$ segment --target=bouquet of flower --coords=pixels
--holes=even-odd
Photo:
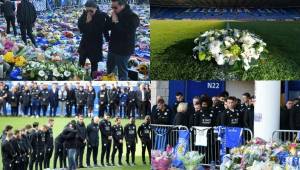
[[[179,158],[183,163],[186,169],[187,170],[196,170],[200,165],[200,164],[202,161],[204,157],[204,155],[203,154],[199,154],[199,152],[195,151],[191,151],[189,152],[188,152],[183,156]]]
[[[163,151],[156,150],[152,150],[151,153],[151,166],[153,170],[168,170],[170,166],[174,155],[173,155],[171,147],[168,146],[167,150],[162,152]]]
[[[266,43],[256,35],[246,30],[230,29],[222,29],[220,30],[210,30],[205,32],[198,37],[194,41],[196,45],[193,50],[194,54],[193,57],[198,60],[203,61],[209,61],[213,60],[219,65],[231,65],[234,69],[239,70],[243,69],[248,71],[250,68],[258,65],[258,60],[262,58],[266,58],[268,52],[266,48]]]
[[[72,63],[68,63],[58,62],[56,63],[44,61],[39,62],[37,61],[29,61],[27,65],[23,68],[23,78],[30,80],[62,80],[79,79],[83,80],[85,75],[85,70],[80,67],[79,67]]]

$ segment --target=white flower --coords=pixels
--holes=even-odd
[[[215,40],[215,38],[214,37],[210,37],[207,39],[211,42]]]
[[[240,31],[236,29],[234,29],[234,34],[233,32],[234,37],[239,38],[240,36]]]
[[[250,69],[250,65],[248,64],[244,64],[244,68],[246,71]]]
[[[224,43],[226,47],[227,48],[231,46],[231,43],[228,41],[224,41]]]
[[[224,55],[222,54],[215,56],[215,61],[216,61],[218,65],[224,65],[225,63]]]
[[[53,72],[53,76],[58,77],[60,76],[60,74],[57,69],[54,69]]]
[[[248,34],[243,35],[240,39],[240,43],[241,41],[243,43],[251,46],[252,45],[256,42],[254,38]]]
[[[41,69],[38,73],[38,74],[40,77],[44,77],[46,75],[44,71],[42,70]]]
[[[64,75],[65,77],[69,77],[71,74],[71,72],[69,71],[64,71]]]
[[[196,38],[194,41],[194,43],[197,43],[199,40],[199,38]]]
[[[258,54],[259,53],[263,52],[264,49],[261,45],[257,50]]]
[[[209,45],[208,47],[210,52],[214,55],[218,55],[221,51],[221,47],[220,47],[222,43],[220,42],[222,41],[215,40],[217,41],[212,41]]]

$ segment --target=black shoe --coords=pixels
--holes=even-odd
[[[119,166],[123,166],[122,162],[119,162],[118,164]]]
[[[108,167],[113,165],[109,164],[111,163],[107,163],[106,166],[108,166]]]
[[[144,160],[143,165],[146,165],[146,162]]]
[[[105,167],[104,163],[101,163],[101,166],[104,167]]]

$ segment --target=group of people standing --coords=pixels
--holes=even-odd
[[[119,117],[124,118],[137,117],[142,118],[150,114],[151,105],[150,101],[151,97],[151,92],[149,84],[140,84],[138,90],[134,89],[134,87],[121,87],[112,85],[112,87],[102,84],[98,91],[93,87],[91,83],[87,83],[85,87],[79,83],[76,83],[75,86],[66,83],[60,87],[56,83],[52,83],[51,87],[47,84],[38,84],[36,81],[31,84],[17,84],[9,88],[9,86],[3,83],[0,83],[0,115],[7,115],[7,105],[10,105],[12,116],[19,116],[19,115],[36,117],[45,116],[55,117],[58,114],[68,117],[81,115],[85,115],[91,117],[98,115],[98,117],[103,117],[104,113],[107,112],[113,117],[119,116]],[[99,106],[96,112],[94,108],[97,103]]]
[[[77,121],[73,120],[66,125],[61,132],[54,139],[53,131],[54,119],[49,119],[48,124],[40,127],[38,122],[33,123],[33,125],[28,124],[21,130],[14,130],[10,124],[6,126],[1,137],[2,141],[1,146],[2,161],[4,166],[4,170],[27,169],[31,170],[35,167],[36,170],[50,169],[50,160],[54,151],[54,160],[53,169],[57,168],[57,161],[59,161],[60,168],[67,168],[71,170],[75,170],[77,168],[84,168],[83,159],[85,149],[87,150],[86,159],[86,163],[87,167],[92,168],[90,158],[93,153],[93,167],[101,167],[97,163],[98,150],[100,142],[99,141],[100,138],[99,133],[101,134],[101,157],[100,161],[102,167],[111,166],[123,166],[122,160],[123,146],[124,142],[126,145],[126,162],[128,166],[135,166],[135,159],[136,145],[138,142],[138,135],[142,144],[142,156],[143,164],[146,164],[146,150],[148,150],[149,161],[150,163],[151,140],[150,117],[146,116],[144,121],[137,129],[134,118],[130,118],[128,123],[123,127],[121,124],[121,118],[119,117],[115,118],[115,124],[112,125],[109,114],[105,114],[104,118],[100,121],[98,116],[93,117],[90,124],[86,126],[84,122],[84,117],[80,115]],[[118,151],[118,164],[115,164],[115,156]]]
[[[192,103],[185,102],[183,94],[179,91],[176,95],[176,101],[173,106],[168,106],[162,97],[158,95],[157,101],[157,105],[153,105],[151,115],[153,125],[154,124],[177,125],[183,125],[189,127],[196,126],[211,127],[216,126],[239,127],[250,128],[253,132],[254,120],[254,113],[255,97],[250,95],[249,93],[244,93],[241,100],[233,96],[231,96],[226,92],[221,93],[219,96],[210,97],[206,95],[195,96]]]
[[[85,5],[85,9],[78,20],[78,27],[82,36],[78,51],[79,55],[79,66],[84,67],[87,59],[89,59],[91,64],[91,78],[95,77],[95,73],[98,69],[98,62],[103,61],[103,47],[104,40],[108,42],[109,48],[106,66],[107,66],[107,74],[117,73],[119,80],[128,80],[128,62],[131,55],[134,54],[136,38],[136,31],[140,23],[139,17],[131,9],[126,0],[111,0],[111,7],[112,9],[109,15],[101,11],[95,0],[88,0]],[[16,11],[15,2],[8,0],[4,0],[4,2],[1,6],[1,11],[3,13],[7,23],[7,33],[10,34],[10,26],[12,26],[14,31],[14,35],[17,36],[17,31],[15,22],[16,18],[19,25],[23,41],[27,46],[27,34],[33,45],[37,47],[36,41],[32,33],[33,31],[34,24],[37,18],[37,13],[33,4],[27,0],[23,0],[18,5]]]

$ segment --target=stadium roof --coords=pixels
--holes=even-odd
[[[237,7],[241,8],[245,7],[249,8],[253,7],[254,8],[277,8],[296,7],[300,7],[300,0],[151,0],[150,2],[151,6],[170,7],[220,7],[234,7],[232,8]]]

